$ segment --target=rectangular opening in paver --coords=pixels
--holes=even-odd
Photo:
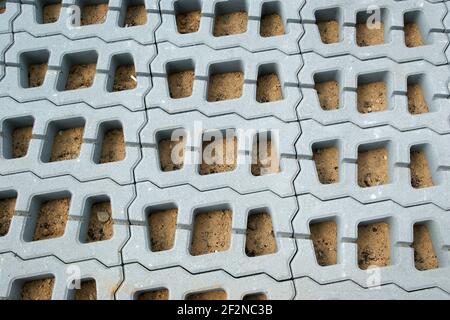
[[[282,87],[280,82],[279,75],[279,67],[275,64],[267,64],[259,67],[258,73],[257,86],[256,100],[260,103],[264,103],[278,101],[283,99]]]
[[[106,20],[109,4],[109,0],[78,0],[74,3],[79,6],[81,10],[80,22],[81,26],[99,24],[103,24]]]
[[[41,279],[27,281],[23,283],[20,296],[21,300],[51,300],[55,281],[55,278],[53,277],[49,277]]]
[[[260,31],[260,35],[263,37],[270,37],[277,36],[285,34],[285,28],[282,16],[282,5],[280,1],[274,1],[270,2],[264,2],[262,6],[261,12]]]
[[[33,88],[42,86],[44,82],[45,78],[48,68],[48,62],[50,54],[48,50],[38,50],[20,54],[20,63],[21,67],[20,72],[20,83],[22,88]]]
[[[189,1],[183,0],[179,0],[174,3],[174,8],[176,17],[177,29],[179,33],[183,34],[194,33],[199,31],[201,20],[201,4],[200,0],[195,0]]]
[[[239,34],[243,33],[247,31],[248,17],[248,9],[247,2],[242,0],[229,0],[222,2],[216,3],[214,15],[215,15],[214,23],[214,27],[213,36],[218,37]]]
[[[0,194],[0,238],[8,234],[11,222],[14,215],[17,197],[17,192],[12,191],[5,193]]]
[[[62,5],[62,1],[60,0],[42,0],[37,3],[37,7],[36,8],[37,12],[37,16],[36,16],[38,23],[43,24],[47,24],[54,23],[58,21],[60,16]]]
[[[32,133],[34,124],[34,118],[30,116],[24,116],[26,117],[14,118],[5,120],[3,124],[3,155],[5,159],[16,159],[21,158],[27,155],[30,142],[32,137]]]
[[[317,262],[320,266],[326,266],[335,265],[337,262],[337,226],[335,221],[321,221],[319,222],[313,222],[310,224],[311,240],[313,243],[314,248]]]
[[[410,152],[410,163],[411,183],[412,187],[417,189],[431,187],[434,185],[431,172],[429,166],[426,150],[426,146],[420,145],[411,147]]]
[[[419,11],[412,11],[404,13],[404,26],[405,42],[406,46],[410,48],[422,46],[425,44],[423,38],[421,28],[420,26],[424,24],[424,19],[423,12]]]
[[[42,154],[42,162],[55,162],[75,159],[79,157],[81,146],[83,141],[84,125],[85,124],[84,119],[69,119],[50,123],[47,130],[47,137]]]
[[[276,173],[280,172],[280,159],[279,159],[277,147],[275,142],[272,142],[271,132],[262,132],[255,135],[252,151],[252,159],[251,172],[253,176],[259,176]]]
[[[338,43],[341,41],[340,20],[340,8],[329,8],[327,9],[319,10],[315,12],[316,24],[317,24],[321,39],[324,44],[329,44]]]
[[[415,268],[420,271],[424,271],[439,268],[438,258],[435,252],[431,236],[430,235],[428,225],[427,223],[416,223],[413,228],[414,241],[412,244],[414,251],[414,256]]]
[[[58,79],[57,88],[60,91],[88,88],[92,86],[95,78],[98,55],[94,50],[70,54],[66,54],[63,58],[62,63],[62,70]]]
[[[191,255],[196,256],[219,252],[227,251],[229,249],[231,240],[232,218],[232,212],[230,208],[222,206],[222,207],[198,209],[194,211],[194,217],[192,234],[190,251]]]
[[[148,217],[149,232],[150,238],[150,246],[152,252],[159,252],[168,250],[172,249],[174,245],[177,221],[178,210],[174,204],[167,204],[169,205],[160,206],[157,208],[150,208],[147,213]]]
[[[389,183],[389,165],[387,143],[384,143],[373,146],[367,145],[360,146],[358,150],[358,157],[357,161],[358,169],[358,185],[363,188],[383,185]]]
[[[388,74],[387,72],[381,72],[379,73],[361,75],[358,77],[357,98],[357,108],[360,113],[365,113],[379,112],[384,111],[388,109],[387,88]]]
[[[277,245],[273,228],[272,220],[271,216],[268,212],[266,208],[262,210],[253,210],[249,212],[247,224],[246,239],[246,244],[245,251],[247,256],[252,257],[267,255],[275,253],[277,250]]]
[[[333,141],[331,142],[317,143],[312,146],[313,156],[313,160],[315,163],[317,174],[320,183],[325,184],[331,184],[339,182],[339,150],[337,146],[337,142]]]
[[[189,97],[192,95],[194,82],[195,78],[195,65],[193,59],[185,60],[171,62],[166,65],[167,78],[170,97],[173,99],[177,99]]]
[[[89,243],[108,240],[112,238],[113,232],[114,222],[112,218],[112,210],[111,201],[106,197],[99,199],[90,199],[87,203],[88,207],[90,204],[89,223],[86,236],[85,242]]]
[[[200,175],[207,175],[228,172],[235,170],[237,166],[237,152],[238,142],[234,130],[226,130],[226,134],[224,131],[212,132],[207,132],[203,134],[202,145],[202,161],[199,168]]]
[[[82,280],[80,284],[80,288],[76,289],[74,289],[74,300],[97,300],[97,294],[96,281],[94,280]]]
[[[315,87],[318,97],[321,108],[325,111],[334,110],[339,109],[340,103],[340,86],[338,80],[339,75],[337,71],[318,73],[314,75]]]
[[[52,199],[33,199],[35,202],[35,208],[39,210],[36,218],[33,215],[33,220],[37,220],[35,222],[34,235],[32,240],[35,241],[43,240],[61,237],[64,233],[69,215],[69,211],[71,200],[70,196],[66,196],[62,198]]]
[[[384,222],[376,222],[378,223],[362,224],[358,225],[358,237],[357,241],[358,251],[358,264],[360,269],[366,270],[370,267],[384,267],[390,265],[390,227],[388,223]]]
[[[145,25],[148,21],[146,8],[144,0],[128,0],[123,2],[119,19],[119,26],[127,28],[136,26]]]
[[[268,298],[266,294],[264,293],[251,293],[253,294],[248,294],[243,297],[243,300],[252,301],[264,300],[268,300]]]
[[[117,122],[107,122],[100,125],[99,133],[101,140],[97,143],[101,146],[100,153],[97,157],[94,157],[99,160],[94,162],[102,164],[121,161],[125,159],[126,155],[126,148],[123,129],[121,123]]]
[[[423,75],[415,75],[413,76],[409,76],[407,82],[407,88],[408,110],[409,112],[414,115],[426,113],[430,112],[428,105],[427,100],[422,89],[425,82],[425,79]]]
[[[385,22],[387,18],[387,10],[381,7],[379,17],[376,11],[375,14],[372,10],[362,11],[357,13],[356,36],[356,41],[358,46],[363,47],[372,46],[377,45],[384,44],[386,39],[385,32]]]
[[[6,0],[0,0],[0,14],[2,14],[6,12]]]
[[[202,292],[197,293],[193,293],[186,296],[186,300],[226,300],[227,298],[227,293],[223,290],[216,290],[212,291]]]
[[[119,54],[114,56],[113,56],[111,60],[110,75],[108,79],[108,92],[114,92],[135,89],[137,86],[137,80],[134,62],[133,57],[129,54]]]
[[[235,99],[237,99],[241,97],[243,93],[244,80],[243,65],[241,61],[232,61],[219,64],[214,64],[210,66],[209,73],[208,95],[207,102],[214,102]]]
[[[184,151],[186,143],[186,134],[185,130],[181,129],[176,130],[157,132],[158,152],[160,164],[160,167],[163,172],[167,172],[179,170],[183,168],[184,162]]]
[[[137,295],[137,299],[140,300],[168,300],[169,298],[169,290],[165,288],[160,288],[162,289],[157,289],[148,291],[140,292]]]

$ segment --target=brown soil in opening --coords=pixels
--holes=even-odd
[[[357,108],[360,113],[369,113],[383,111],[387,109],[387,90],[385,82],[373,82],[375,83],[363,84],[358,86],[357,91]]]
[[[243,300],[251,301],[264,300],[268,300],[266,294],[262,293],[256,293],[254,294],[249,294],[243,297]]]
[[[339,150],[335,147],[326,148],[313,150],[313,160],[315,164],[319,180],[323,184],[332,184],[338,182],[339,176]]]
[[[6,10],[6,1],[4,0],[2,1],[0,1],[0,14],[3,14]]]
[[[408,109],[411,114],[417,114],[428,113],[429,109],[424,97],[422,89],[420,85],[418,84],[410,84],[407,89],[408,105]]]
[[[97,296],[96,281],[94,280],[87,280],[89,281],[85,281],[81,282],[81,284],[80,289],[76,289],[75,292],[74,299],[77,300],[97,300]]]
[[[229,249],[231,238],[232,216],[232,211],[227,209],[223,210],[219,210],[196,214],[194,221],[194,227],[192,232],[191,255],[196,256],[212,253],[225,251]]]
[[[388,151],[384,148],[375,149],[364,151],[360,151],[358,154],[358,158],[357,162],[358,166],[358,183],[360,187],[371,187],[386,184],[389,182],[388,155]]]
[[[382,267],[390,265],[390,244],[389,223],[382,222],[366,225],[362,225],[358,226],[358,237],[357,241],[358,251],[358,264],[361,270],[366,270],[371,266],[375,266]]]
[[[107,163],[119,161],[125,159],[126,153],[124,138],[123,129],[114,129],[107,131],[104,135],[100,159],[99,163]]]
[[[29,126],[27,127],[23,127],[14,129],[12,133],[12,157],[15,158],[19,158],[23,157],[27,154],[32,135],[33,126]]]
[[[62,6],[60,2],[56,4],[50,4],[43,7],[43,22],[44,24],[53,23],[57,22],[59,18]]]
[[[201,17],[201,11],[193,11],[187,13],[179,14],[176,16],[177,28],[179,33],[184,34],[193,33],[198,31],[200,27]]]
[[[93,204],[91,208],[89,225],[87,235],[87,243],[92,242],[108,240],[112,238],[113,234],[113,227],[112,210],[110,201],[105,201],[107,202],[102,202]]]
[[[376,45],[384,44],[384,25],[385,24],[381,23],[380,28],[369,29],[366,23],[360,23],[356,25],[356,37],[357,45],[361,47],[371,46]]]
[[[45,79],[46,73],[48,68],[48,64],[47,63],[44,63],[40,64],[34,64],[29,66],[28,71],[28,80],[29,88],[38,87],[40,87],[43,83]]]
[[[84,127],[78,127],[69,129],[61,130],[55,135],[51,155],[50,162],[69,160],[78,158],[81,149]]]
[[[157,252],[169,250],[173,248],[175,236],[177,220],[178,210],[176,209],[171,209],[162,211],[150,213],[149,218],[149,228],[150,234],[151,248],[152,252]]]
[[[137,84],[136,72],[135,71],[135,67],[132,63],[132,65],[127,65],[119,66],[116,70],[114,82],[113,86],[113,90],[114,92],[128,90],[136,88]]]
[[[145,5],[138,5],[134,6],[128,6],[127,11],[125,19],[125,27],[130,27],[134,26],[143,25],[147,23],[147,14],[146,10]]]
[[[208,102],[214,102],[240,98],[243,92],[244,78],[243,72],[232,72],[228,73],[211,75],[210,78],[208,88]]]
[[[280,15],[276,14],[268,14],[270,15],[266,15],[261,18],[260,35],[263,37],[271,37],[285,34],[285,31],[283,22]]]
[[[154,290],[147,292],[142,293],[138,296],[138,300],[168,300],[169,298],[169,293],[168,289],[162,289],[158,290]]]
[[[333,221],[324,222],[316,223],[310,225],[311,239],[313,243],[316,257],[317,261],[320,266],[326,266],[335,265],[337,262],[337,224]]]
[[[169,139],[164,139],[159,142],[159,149],[160,163],[162,171],[166,172],[179,170],[183,167],[184,159],[184,155],[185,141],[182,137],[179,141],[173,141]]]
[[[237,156],[237,147],[238,145],[236,136],[232,138],[229,138],[210,141],[204,141],[202,151],[203,160],[200,166],[200,175],[206,175],[227,172],[235,170],[237,166],[236,162]]]
[[[282,100],[283,98],[282,94],[282,90],[280,82],[278,75],[274,74],[269,74],[262,76],[258,77],[257,84],[257,91],[256,100],[261,103],[271,102],[276,101]]]
[[[236,12],[228,14],[221,15],[215,17],[214,36],[218,37],[243,33],[247,31],[248,15],[244,10],[240,12]]]
[[[53,278],[44,279],[29,281],[24,284],[22,288],[21,297],[22,300],[51,300],[55,279]]]
[[[327,81],[315,84],[315,89],[317,92],[321,108],[325,111],[338,109],[340,101],[339,84],[337,81],[333,80],[334,81]]]
[[[317,24],[321,38],[322,42],[326,44],[331,44],[340,42],[339,29],[339,25],[338,21],[334,20],[329,20],[331,21],[323,21],[317,22]]]
[[[260,151],[260,143],[259,138],[256,145],[252,151],[252,159],[251,172],[253,176],[258,176],[280,172],[280,168],[278,155],[277,155],[275,150],[272,150],[272,143],[269,139],[266,143],[266,146],[262,146]],[[274,153],[272,156],[272,151]]]
[[[186,300],[225,300],[227,299],[227,295],[225,291],[221,290],[215,290],[217,291],[213,291],[198,293],[189,294],[186,298]]]
[[[410,157],[411,185],[415,188],[424,188],[433,186],[433,182],[431,173],[429,167],[425,152],[423,151],[410,151]]]
[[[71,67],[68,77],[65,89],[68,90],[73,90],[77,89],[88,88],[92,86],[95,77],[96,71],[96,63],[92,63],[94,64],[76,65]]]
[[[108,9],[108,4],[106,3],[102,3],[104,4],[90,5],[84,6],[81,10],[81,26],[86,25],[101,24],[105,22]]]
[[[0,237],[4,236],[8,233],[10,226],[10,224],[15,212],[16,198],[9,198],[5,199],[1,199],[0,202]]]
[[[404,30],[405,34],[405,42],[406,46],[410,48],[415,47],[423,46],[424,44],[422,36],[419,28],[417,24],[413,23],[407,23],[409,24],[405,24]]]
[[[188,97],[192,95],[194,80],[194,70],[188,70],[186,71],[178,72],[170,74],[168,78],[169,91],[171,98],[176,99]]]
[[[266,212],[260,213],[250,214],[248,218],[246,237],[246,247],[245,251],[247,256],[252,257],[272,254],[277,251],[277,246],[273,229],[272,221],[271,216]]]
[[[6,12],[6,8],[0,8],[0,14],[4,14],[2,13]]]
[[[37,220],[34,236],[33,240],[35,241],[61,237],[64,233],[69,214],[70,198],[66,198],[62,199],[52,200],[42,203]]]
[[[439,268],[438,259],[434,250],[433,245],[428,229],[426,225],[414,225],[413,231],[414,235],[414,241],[412,245],[414,249],[414,254],[415,266],[418,270],[422,271]]]

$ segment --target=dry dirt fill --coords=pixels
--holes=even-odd
[[[61,3],[56,3],[58,4],[53,4],[45,5],[43,8],[43,23],[45,24],[57,22],[59,18],[61,9]]]
[[[367,23],[363,22],[365,23],[360,23],[356,25],[356,39],[358,46],[363,47],[384,44],[384,24],[380,22],[380,27],[372,28],[372,29],[367,26]]]
[[[428,229],[426,225],[419,225],[415,224],[413,229],[414,237],[414,241],[412,245],[414,249],[414,256],[415,266],[418,270],[422,271],[439,268],[438,259],[434,250],[433,245]]]
[[[210,76],[208,88],[208,102],[214,102],[234,99],[238,99],[242,96],[244,81],[244,76],[243,72],[229,72],[231,73],[215,74]]]
[[[186,298],[186,300],[225,300],[227,299],[227,295],[225,291],[221,290],[216,290],[218,291],[213,291],[198,293],[189,294]]]
[[[39,87],[43,84],[48,67],[48,63],[43,63],[41,64],[34,64],[29,66],[28,71],[28,80],[29,88],[38,87]]]
[[[414,115],[417,114],[428,113],[429,109],[424,97],[422,89],[420,85],[418,84],[409,84],[407,89],[408,107],[409,112]]]
[[[50,162],[69,160],[78,158],[80,151],[83,137],[84,127],[77,127],[79,128],[74,128],[62,130],[58,131],[54,138],[51,155]]]
[[[357,108],[360,113],[367,113],[378,112],[383,111],[387,109],[387,90],[385,82],[373,82],[375,83],[364,84],[358,85],[357,92]]]
[[[147,23],[147,14],[146,10],[145,5],[138,5],[134,6],[128,6],[127,11],[125,19],[125,27],[130,27],[134,26],[143,25]]]
[[[259,138],[256,145],[252,151],[252,159],[251,172],[253,176],[259,176],[268,174],[277,173],[280,171],[279,159],[277,155],[275,150],[272,150],[272,144],[270,140],[263,144],[260,144]],[[272,152],[274,153],[272,156]]]
[[[198,213],[195,217],[193,230],[192,232],[191,255],[195,256],[224,251],[229,249],[231,237],[232,215],[231,210],[226,209],[224,210],[219,210],[201,213]]]
[[[176,16],[177,28],[179,33],[183,34],[194,33],[198,31],[200,26],[201,16],[201,11],[193,11],[191,12],[179,14]]]
[[[260,35],[263,37],[271,37],[285,34],[285,31],[283,22],[280,15],[276,14],[270,14],[262,17],[261,20]]]
[[[264,300],[268,300],[266,294],[262,293],[256,293],[254,294],[249,294],[243,297],[243,300],[251,301]]]
[[[252,257],[272,254],[277,251],[277,246],[273,229],[272,220],[270,214],[263,212],[265,213],[257,213],[249,215],[248,220],[247,226],[246,241],[246,256]]]
[[[410,48],[415,47],[423,46],[424,44],[422,36],[419,28],[417,24],[413,23],[407,23],[409,24],[405,24],[404,30],[405,34],[405,42],[406,46]]]
[[[264,103],[278,101],[283,99],[281,86],[279,78],[277,74],[269,74],[267,75],[259,76],[257,82],[257,91],[256,100],[260,103]]]
[[[411,185],[415,188],[424,188],[433,186],[432,176],[429,167],[425,152],[423,151],[411,151],[410,156],[411,164],[410,162],[411,180]]]
[[[237,137],[221,139],[210,141],[204,141],[202,151],[203,160],[200,166],[200,175],[206,175],[227,172],[235,170],[236,166],[237,152]]]
[[[22,288],[21,297],[22,300],[51,300],[55,279],[53,278],[46,278],[48,279],[43,279],[30,281],[25,283]]]
[[[241,12],[236,12],[217,16],[215,17],[214,36],[217,37],[239,34],[246,32],[247,30],[248,14],[244,11],[239,11]]]
[[[168,77],[169,92],[172,99],[177,99],[189,97],[192,95],[194,80],[194,70],[188,70],[186,71],[178,72],[170,74]]]
[[[360,187],[372,187],[387,184],[389,181],[388,156],[388,152],[386,148],[380,148],[364,151],[360,151],[358,154],[358,158],[357,162],[358,166],[358,183]]]
[[[88,230],[87,235],[87,242],[92,242],[108,240],[112,238],[113,234],[113,224],[111,204],[109,200],[105,202],[102,202],[93,204],[91,208],[90,218]]]
[[[88,88],[92,86],[95,77],[96,71],[96,63],[91,64],[77,65],[71,67],[68,77],[65,89],[68,90],[73,90],[77,89]]]
[[[96,284],[95,280],[87,280],[89,281],[85,281],[81,282],[81,284],[80,289],[76,289],[75,292],[74,296],[74,300],[97,300],[97,293]]]
[[[322,42],[326,44],[330,44],[337,43],[340,41],[339,32],[339,23],[335,20],[330,20],[328,21],[323,21],[317,22],[317,24],[321,38]]]
[[[169,296],[169,291],[166,289],[160,289],[158,290],[154,290],[142,293],[138,296],[138,300],[168,300]]]
[[[0,1],[0,14],[3,14],[6,10],[6,1]]]
[[[108,131],[104,134],[100,159],[99,163],[107,163],[119,161],[125,159],[126,152],[124,138],[123,129],[113,129]]]
[[[51,200],[43,203],[42,202],[37,220],[33,241],[35,241],[48,239],[60,237],[64,234],[66,225],[68,218],[69,209],[70,205],[70,198],[65,198],[63,199]]]
[[[12,158],[19,158],[23,157],[27,154],[29,146],[32,136],[32,131],[33,127],[31,126],[26,126],[28,127],[23,127],[14,129],[12,133]]]
[[[338,164],[339,158],[339,150],[335,147],[326,148],[318,149],[313,150],[313,160],[315,164],[319,180],[323,184],[332,184],[338,182],[339,176],[339,168]]]
[[[104,4],[89,5],[85,6],[81,9],[81,26],[86,25],[101,24],[105,22],[108,9],[108,4],[106,3],[102,3]]]
[[[358,251],[358,264],[361,270],[366,270],[371,266],[375,266],[382,267],[390,265],[390,237],[389,224],[383,222],[366,225],[362,225],[358,226],[358,237],[357,241]]]
[[[337,227],[335,221],[327,221],[325,222],[315,223],[310,225],[311,239],[313,243],[316,257],[317,261],[320,266],[324,266],[335,265],[337,262]]]
[[[317,83],[315,85],[315,89],[317,92],[321,108],[326,111],[338,109],[340,101],[339,86],[338,82],[334,80],[328,81]]]
[[[160,163],[162,171],[167,172],[179,170],[183,167],[184,157],[184,153],[185,141],[182,137],[179,140],[173,141],[170,139],[164,139],[160,140],[158,149],[159,151]]]
[[[137,80],[136,75],[134,63],[130,65],[125,65],[119,66],[116,70],[114,82],[113,86],[113,90],[114,92],[128,90],[136,88],[137,84]]]
[[[163,210],[165,211],[154,212],[150,213],[149,218],[149,228],[150,234],[151,248],[152,252],[157,252],[169,250],[174,247],[174,243],[176,228],[178,210],[176,209]]]
[[[8,198],[4,199],[0,199],[0,237],[4,236],[8,233],[11,221],[15,212],[15,210],[16,198]]]

